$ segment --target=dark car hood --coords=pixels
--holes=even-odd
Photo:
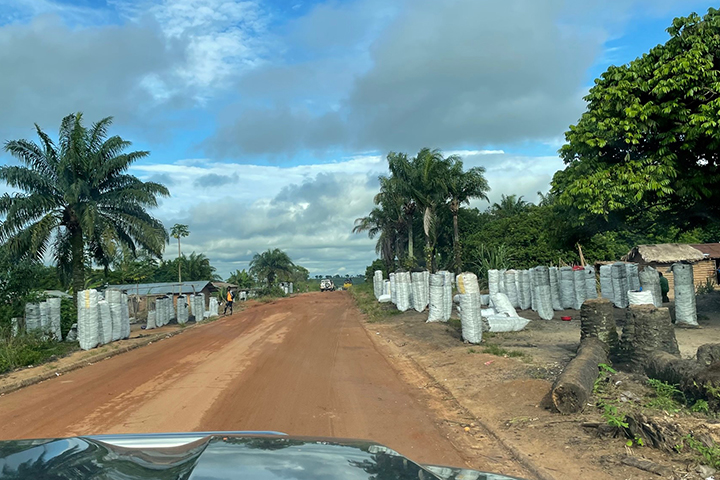
[[[242,479],[265,480],[372,480],[505,480],[511,478],[462,469],[418,465],[388,448],[371,442],[312,439],[280,435],[223,433],[210,433],[139,435],[113,435],[47,440],[24,440],[0,442],[0,479],[170,479],[213,480]]]

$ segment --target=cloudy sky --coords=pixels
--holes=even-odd
[[[223,277],[236,268],[245,268],[254,253],[279,246],[314,274],[361,272],[374,257],[374,241],[351,233],[354,219],[369,212],[379,176],[385,171],[384,157],[389,150],[412,153],[426,146],[462,155],[467,166],[484,165],[491,187],[491,202],[506,194],[517,194],[535,202],[537,191],[547,191],[552,174],[563,166],[556,154],[568,126],[576,121],[585,106],[582,99],[592,82],[608,65],[628,62],[667,38],[665,30],[675,16],[706,12],[713,2],[686,0],[357,0],[338,1],[272,0],[0,0],[0,139],[33,138],[33,122],[54,134],[63,115],[81,110],[88,122],[113,115],[113,132],[133,141],[133,148],[151,150],[151,156],[132,169],[139,178],[165,183],[173,194],[154,212],[168,227],[183,222],[191,228],[183,250],[205,252]],[[0,161],[12,161],[3,151]]]

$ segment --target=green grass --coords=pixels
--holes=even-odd
[[[672,413],[678,412],[686,402],[686,399],[683,393],[674,385],[669,384],[656,379],[648,379],[648,384],[654,389],[655,397],[645,406],[649,408],[654,408]]]
[[[507,350],[503,348],[496,344],[487,344],[483,350],[483,353],[499,356],[505,357],[516,358],[521,358],[526,356],[526,354],[520,351],[512,350]]]
[[[349,291],[361,312],[365,314],[368,318],[369,323],[379,322],[384,320],[393,315],[396,315],[400,313],[391,302],[383,304],[378,302],[374,295],[372,286],[369,282],[358,285],[354,285]]]
[[[698,456],[701,463],[703,463],[717,469],[720,469],[720,446],[716,445],[708,446],[702,442],[697,440],[691,435],[687,435],[683,440],[682,445],[675,446],[678,451],[682,450],[685,445]]]
[[[74,342],[57,342],[49,340],[43,340],[40,335],[34,334],[28,334],[15,337],[2,336],[0,339],[0,373],[4,373],[18,368],[33,365],[38,365],[78,350],[79,346]]]

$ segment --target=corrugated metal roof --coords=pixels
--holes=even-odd
[[[668,263],[672,263],[682,261],[696,261],[703,260],[705,257],[702,252],[688,244],[652,244],[648,245],[639,245],[631,250],[622,260],[633,259],[637,253],[645,262]]]
[[[704,254],[709,258],[714,259],[720,259],[720,243],[710,243],[708,244],[692,244],[692,246],[700,251]]]
[[[167,282],[165,283],[153,283],[139,284],[117,285],[108,285],[108,288],[117,289],[125,291],[129,294],[134,294],[143,296],[150,295],[162,295],[170,293],[177,294],[179,284],[176,282]],[[182,294],[191,294],[201,292],[209,283],[212,290],[216,289],[212,285],[210,281],[191,281],[189,282],[182,282],[181,289]]]

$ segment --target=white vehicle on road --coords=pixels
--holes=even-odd
[[[328,291],[334,291],[335,287],[334,282],[330,279],[322,279],[320,283],[320,290],[321,292]]]

